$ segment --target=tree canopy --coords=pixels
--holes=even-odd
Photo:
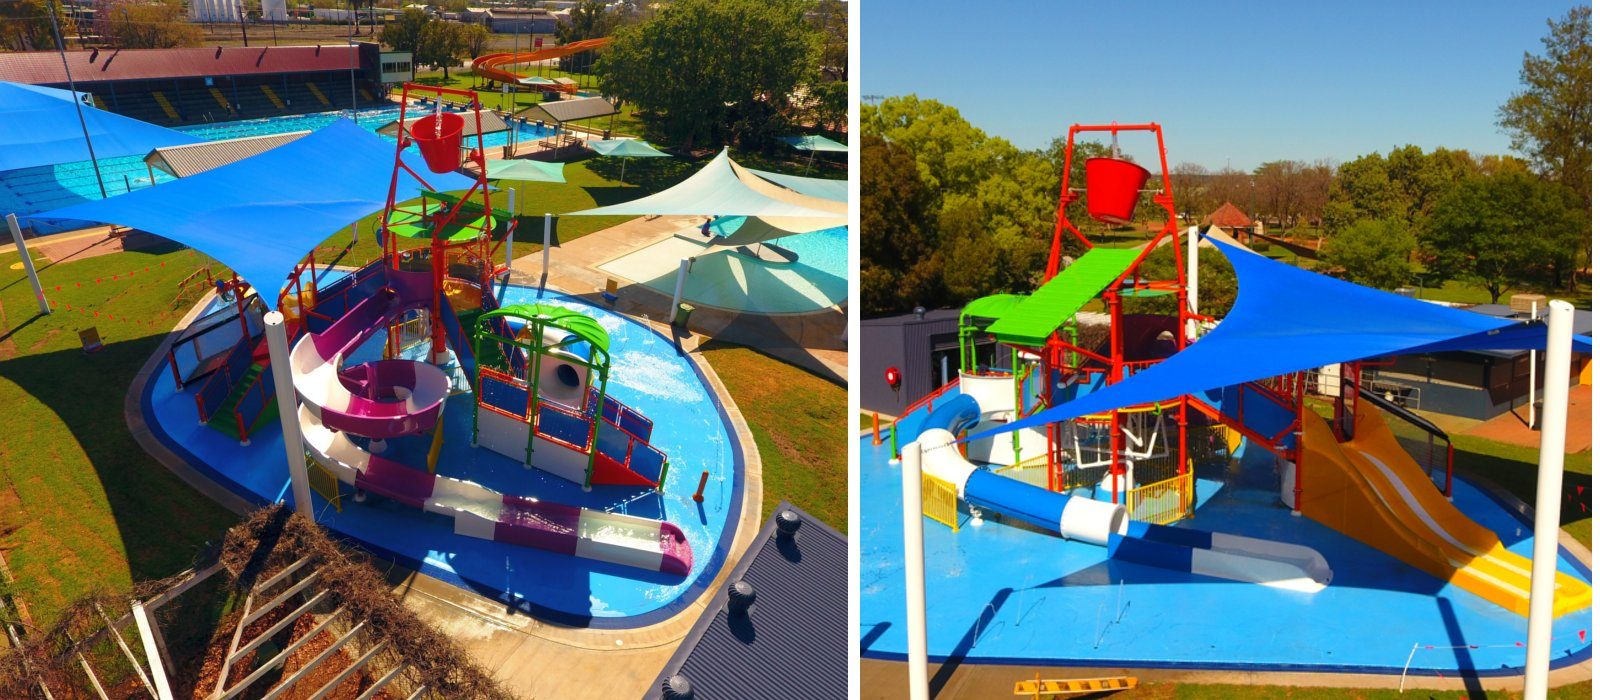
[[[1574,193],[1560,185],[1525,173],[1509,172],[1463,180],[1440,200],[1423,232],[1422,243],[1431,272],[1443,278],[1464,280],[1483,287],[1496,302],[1515,283],[1559,282],[1577,262],[1575,250],[1587,237],[1588,221]]]
[[[817,76],[821,38],[805,16],[815,3],[807,0],[680,0],[664,7],[654,18],[618,29],[608,50],[602,54],[595,68],[603,91],[658,117],[662,136],[687,148],[741,140],[763,146],[789,128],[785,120],[797,88]]]
[[[1538,172],[1566,186],[1583,200],[1586,206],[1592,206],[1592,24],[1591,7],[1585,5],[1571,9],[1562,19],[1549,21],[1550,33],[1542,39],[1545,52],[1540,55],[1524,54],[1520,76],[1523,87],[1499,109],[1499,126],[1511,135],[1513,148],[1527,157]]]
[[[1391,290],[1413,282],[1415,276],[1410,259],[1417,246],[1417,241],[1405,223],[1394,219],[1381,220],[1365,219],[1355,223],[1337,237],[1332,238],[1320,253],[1323,271],[1344,279],[1374,288]]]

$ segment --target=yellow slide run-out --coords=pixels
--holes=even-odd
[[[1531,561],[1506,549],[1494,533],[1469,519],[1451,504],[1396,440],[1376,407],[1358,401],[1353,440],[1340,444],[1326,421],[1310,411],[1303,411],[1304,437],[1302,511],[1307,516],[1435,576],[1522,615],[1528,615]],[[1590,606],[1591,588],[1584,581],[1558,571],[1553,614],[1558,617]]]

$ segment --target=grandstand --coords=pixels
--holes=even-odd
[[[93,93],[96,106],[148,122],[167,125],[178,125],[324,111],[384,103],[386,93],[377,45],[365,44],[354,46],[227,47],[123,50],[109,49],[73,51],[66,54],[78,91]],[[0,80],[65,88],[69,82],[60,55],[54,52],[0,53]]]

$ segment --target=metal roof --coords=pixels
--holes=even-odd
[[[577,99],[549,102],[536,104],[519,112],[514,116],[538,118],[548,122],[567,122],[614,114],[618,111],[610,101],[602,97],[590,97]]]
[[[180,178],[200,173],[256,155],[296,140],[312,132],[299,131],[287,133],[231,139],[153,149],[144,159],[145,164]]]
[[[778,531],[779,514],[770,518],[728,576],[729,583],[743,581],[755,587],[755,601],[746,614],[730,615],[728,588],[719,591],[644,697],[650,700],[662,697],[662,684],[676,674],[688,679],[697,698],[742,698],[773,697],[776,692],[787,698],[847,698],[850,634],[848,626],[848,550],[845,536],[786,501],[777,506],[776,513],[794,512],[801,526],[790,537]]]
[[[480,112],[483,127],[482,134],[489,134],[507,131],[509,127],[505,120],[498,114],[486,109]],[[462,132],[464,136],[472,136],[478,134],[478,123],[468,112],[456,112],[463,117],[465,123]],[[399,120],[394,120],[379,128],[378,133],[391,136],[397,135]],[[407,119],[407,128],[417,120],[432,113],[432,109],[425,109],[416,117]]]
[[[280,47],[211,47],[159,49],[107,49],[65,52],[74,80],[80,83],[107,81],[182,78],[344,70],[360,67],[357,46],[284,46]],[[67,79],[60,54],[53,51],[0,53],[0,80],[32,84],[65,84]]]

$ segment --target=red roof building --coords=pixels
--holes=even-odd
[[[228,47],[156,49],[107,49],[67,52],[66,57],[74,80],[79,83],[264,75],[271,74],[362,70],[358,46],[283,46],[279,47]],[[53,52],[0,53],[0,80],[37,85],[66,85],[67,78],[60,54]]]
[[[1230,202],[1226,202],[1207,217],[1207,224],[1223,228],[1236,229],[1246,228],[1253,229],[1254,225],[1254,220]]]

